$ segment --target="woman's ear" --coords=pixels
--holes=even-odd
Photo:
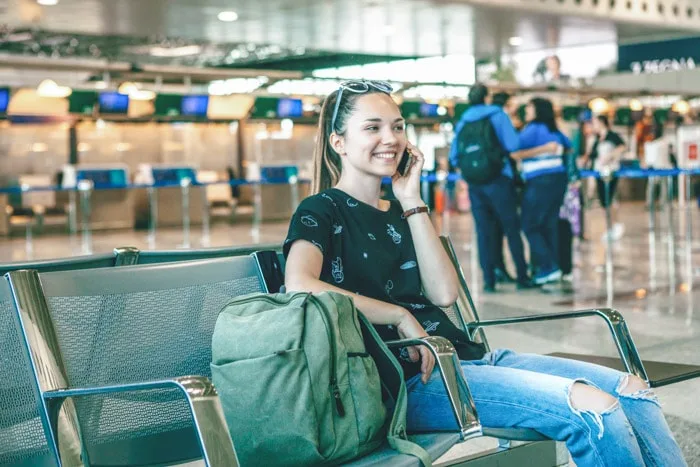
[[[337,154],[341,156],[345,155],[344,142],[344,137],[338,135],[334,131],[330,136],[330,142],[331,146]]]

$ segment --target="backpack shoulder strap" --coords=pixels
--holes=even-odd
[[[360,313],[358,313],[359,320],[367,351],[373,358],[377,366],[382,383],[394,401],[394,409],[391,418],[388,422],[387,433],[387,441],[391,447],[401,453],[417,457],[422,462],[424,467],[432,467],[432,462],[430,456],[422,447],[408,439],[406,432],[407,395],[403,372],[399,363],[386,345],[381,339],[371,323]]]

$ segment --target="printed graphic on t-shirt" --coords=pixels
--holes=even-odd
[[[390,224],[387,224],[387,234],[392,237],[392,241],[397,245],[401,243],[401,239],[402,239],[401,235],[397,232],[394,226]]]
[[[394,286],[393,282],[392,280],[388,280],[385,286],[385,289],[388,295],[391,295],[391,290],[393,290]]]
[[[319,225],[317,221],[313,216],[309,215],[305,215],[303,216],[302,216],[300,220],[301,220],[302,224],[308,227],[315,228]]]
[[[353,208],[358,206],[360,204],[356,201],[353,200],[349,198],[347,200],[347,204],[349,207],[353,207]]]
[[[311,240],[311,243],[319,248],[322,253],[324,252],[322,245],[317,242],[313,240]]]
[[[424,304],[415,304],[411,303],[409,306],[413,309],[416,310],[423,309],[427,306]]]
[[[342,261],[340,257],[337,257],[331,264],[332,268],[331,273],[335,282],[338,283],[342,283],[344,279],[344,275]]]
[[[368,236],[371,240],[376,241],[376,237],[371,233],[368,233]]]
[[[438,327],[440,324],[440,322],[433,322],[428,320],[428,321],[423,322],[422,324],[426,332],[431,333],[429,332],[434,332]]]
[[[330,201],[333,205],[333,206],[337,207],[337,205],[333,199],[327,194],[326,193],[322,193],[321,196],[322,197]]]
[[[416,267],[417,265],[418,264],[414,261],[410,261],[406,262],[400,266],[400,269],[404,270],[408,270]]]
[[[335,224],[333,226],[334,230],[334,234],[337,234],[335,235],[342,233],[343,228],[341,225]]]

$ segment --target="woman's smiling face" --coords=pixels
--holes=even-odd
[[[380,177],[391,177],[396,171],[400,158],[406,147],[405,122],[400,113],[398,106],[388,94],[382,93],[369,93],[358,98],[355,103],[355,108],[347,122],[347,127],[343,137],[343,170],[349,166],[359,172]]]

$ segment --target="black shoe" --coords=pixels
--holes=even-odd
[[[496,283],[514,283],[516,282],[514,278],[509,275],[506,270],[499,268],[495,268],[494,273],[495,273]]]
[[[541,287],[533,281],[534,280],[528,278],[528,279],[520,281],[518,281],[517,286],[516,285],[517,290],[526,290],[533,289]]]
[[[484,287],[483,289],[485,294],[491,294],[496,293],[496,290],[495,285],[484,285]]]

